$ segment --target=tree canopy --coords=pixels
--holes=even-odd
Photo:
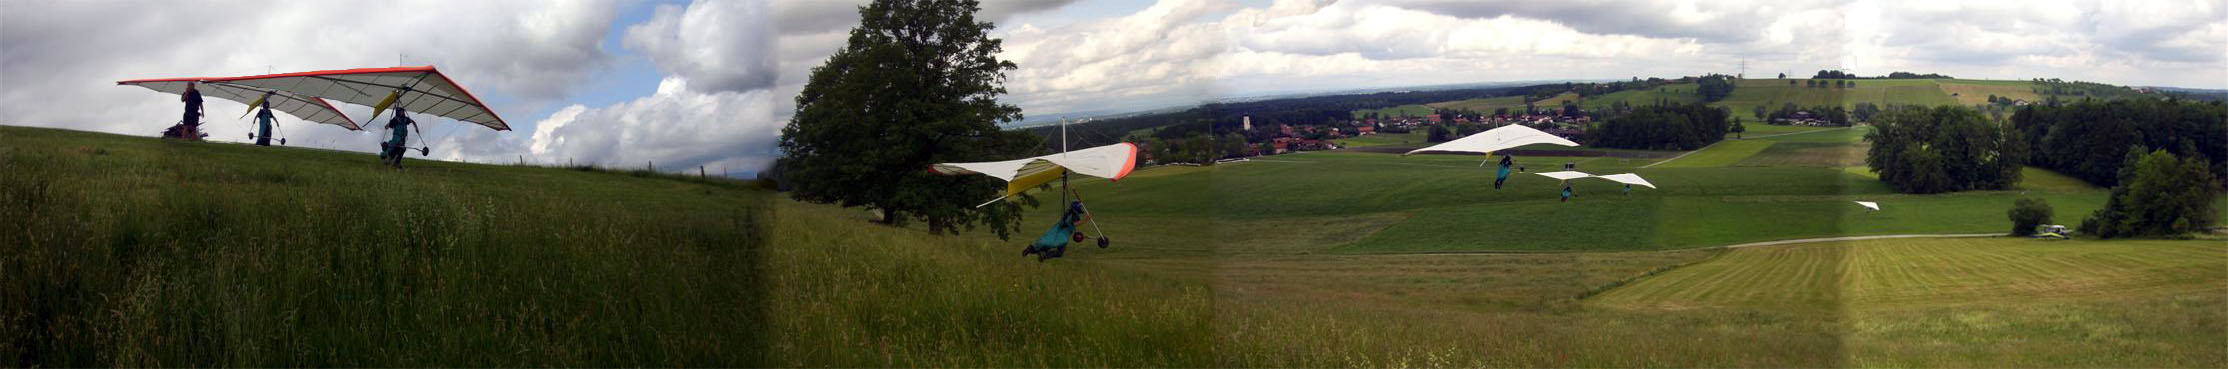
[[[2018,182],[2022,165],[2026,160],[2026,142],[2018,137],[2017,132],[1992,123],[1976,111],[1965,107],[1943,106],[1928,108],[1897,108],[1878,114],[1874,122],[1875,129],[1864,137],[1872,145],[1865,159],[1871,170],[1892,187],[1903,193],[1935,193],[1974,190],[2004,189]]]
[[[1697,149],[1723,139],[1729,128],[1728,118],[1731,114],[1726,110],[1697,103],[1686,105],[1648,106],[1636,109],[1633,113],[1603,121],[1589,128],[1585,137],[1590,145],[1617,148],[1644,149],[1671,149],[1688,150]]]
[[[2210,172],[2216,178],[2228,178],[2228,110],[2220,103],[2196,102],[2158,99],[2127,99],[2102,102],[2087,101],[2061,106],[2043,106],[2029,105],[2018,109],[2011,117],[2011,124],[2022,132],[2036,153],[2029,163],[2047,168],[2102,186],[2116,185],[2129,147],[2137,145],[2165,150],[2177,156],[2206,158],[2210,163]]]
[[[1731,94],[1735,86],[1731,76],[1717,74],[1713,74],[1697,78],[1697,93],[1701,95],[1703,102],[1714,102],[1722,100]]]
[[[2218,214],[2212,203],[2221,185],[2209,172],[2208,165],[2203,157],[2179,158],[2165,150],[2145,151],[2139,146],[2128,151],[2127,161],[2132,162],[2120,175],[2122,184],[2113,188],[2105,206],[2086,218],[2080,226],[2080,232],[2104,238],[2174,236],[2200,231],[2216,222]]]
[[[960,227],[990,226],[1001,238],[1018,228],[1020,206],[1004,202],[978,209],[973,205],[1002,194],[1002,186],[993,178],[982,176],[941,176],[924,170],[932,163],[1003,160],[1025,157],[1040,151],[1041,139],[1028,133],[1002,130],[998,124],[1022,119],[1020,108],[996,101],[1004,92],[1004,73],[1017,65],[997,58],[1002,42],[987,35],[994,26],[973,17],[981,8],[976,0],[875,1],[859,8],[862,23],[851,31],[846,45],[813,71],[796,101],[796,111],[780,137],[781,167],[798,201],[869,207],[883,211],[885,223],[901,226],[913,220],[925,221],[933,233],[957,233]]]

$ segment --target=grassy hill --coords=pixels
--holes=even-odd
[[[1754,119],[1748,115],[1756,105],[1772,109],[1789,102],[1805,107],[1839,105],[1851,108],[1860,103],[1887,105],[1974,105],[1985,104],[1989,95],[2038,102],[2043,101],[2048,95],[2037,93],[2038,85],[2031,81],[1941,79],[1870,79],[1854,80],[1856,88],[1805,87],[1806,79],[1744,79],[1736,81],[1736,87],[1729,97],[1710,105],[1728,108],[1738,116]],[[1543,102],[1538,106],[1558,106],[1565,100],[1577,100],[1586,110],[1599,110],[1620,102],[1637,106],[1661,102],[1679,104],[1698,102],[1700,98],[1693,83],[1676,83],[1652,88],[1621,91],[1602,95],[1581,97],[1568,93]],[[1522,106],[1521,96],[1500,97],[1431,103],[1423,106],[1488,112],[1501,107]]]
[[[1593,173],[1638,172],[1663,188],[1622,195],[1609,182],[1579,181],[1574,202],[1556,202],[1556,182],[1524,173],[1496,192],[1480,156],[1313,152],[1201,167],[1143,167],[1121,182],[1077,181],[1113,247],[1074,246],[1064,258],[1042,263],[1017,255],[1025,240],[1056,219],[1053,206],[1030,209],[1014,241],[975,232],[950,236],[869,224],[864,210],[794,202],[738,183],[647,174],[423,162],[399,171],[375,166],[368,155],[0,127],[0,219],[30,219],[4,231],[0,275],[0,358],[20,366],[172,365],[353,366],[502,365],[1368,367],[1415,366],[1801,366],[2224,366],[2228,358],[2217,323],[2228,317],[2228,247],[2217,240],[2052,242],[2007,238],[1872,241],[1724,249],[1727,243],[1864,234],[2002,232],[2010,200],[2023,194],[2049,197],[2063,223],[2101,204],[2104,191],[2032,168],[2018,191],[1901,196],[1836,160],[1812,158],[1854,144],[1855,129],[1790,129],[1745,150],[1710,148],[1677,159],[1519,156],[1531,173],[1570,163]],[[1881,201],[1881,212],[1862,212],[1851,200]],[[1818,296],[1785,304],[1761,303],[1777,296]]]
[[[0,361],[13,366],[686,366],[760,362],[767,335],[761,268],[770,195],[739,182],[635,173],[411,161],[401,171],[377,165],[372,155],[308,149],[188,142],[36,128],[0,127],[0,261]]]
[[[1757,106],[1773,109],[1790,102],[1804,107],[1838,105],[1852,108],[1861,102],[1881,105],[1984,105],[1989,95],[2038,102],[2049,96],[2037,93],[2037,83],[2028,81],[1942,79],[1873,79],[1851,80],[1857,86],[1844,88],[1824,87],[1805,87],[1805,79],[1745,79],[1736,81],[1736,87],[1728,97],[1710,105],[1728,108],[1739,116],[1753,120],[1749,114]],[[1699,95],[1694,92],[1694,83],[1668,85],[1653,89],[1623,91],[1586,98],[1584,104],[1588,110],[1597,110],[1619,100],[1635,105],[1651,104],[1658,100],[1674,103],[1689,103],[1699,101]]]
[[[1486,114],[1490,114],[1498,108],[1509,108],[1516,111],[1521,111],[1525,105],[1523,100],[1528,96],[1503,96],[1499,97],[1473,99],[1427,104],[1427,106],[1435,108],[1468,110]],[[1533,102],[1534,108],[1557,108],[1566,102],[1575,101],[1579,96],[1574,93],[1566,92],[1546,99]]]

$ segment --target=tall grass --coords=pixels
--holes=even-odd
[[[721,366],[761,362],[764,319],[760,256],[766,222],[766,193],[735,186],[603,174],[415,161],[404,171],[378,167],[369,155],[129,138],[38,129],[0,128],[0,272],[0,362],[23,366]]]

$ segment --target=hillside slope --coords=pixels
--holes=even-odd
[[[0,127],[0,233],[0,363],[15,366],[732,366],[761,362],[764,316],[760,264],[770,196],[740,182],[596,171],[412,161],[400,170],[379,166],[372,155],[307,149],[190,142],[48,129]]]

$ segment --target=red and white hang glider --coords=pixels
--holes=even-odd
[[[200,82],[196,88],[205,96],[229,100],[253,106],[269,92],[271,98],[266,102],[270,108],[306,121],[334,125],[353,130],[362,130],[359,126],[328,102],[322,99],[259,87],[225,83],[205,82],[206,78],[167,78],[118,81],[118,85],[137,86],[160,92],[183,95],[188,84]]]
[[[319,71],[208,79],[209,82],[243,85],[270,89],[308,96],[374,107],[373,119],[391,106],[399,106],[410,112],[433,115],[476,124],[500,131],[511,130],[506,122],[473,95],[432,66],[371,68]]]

